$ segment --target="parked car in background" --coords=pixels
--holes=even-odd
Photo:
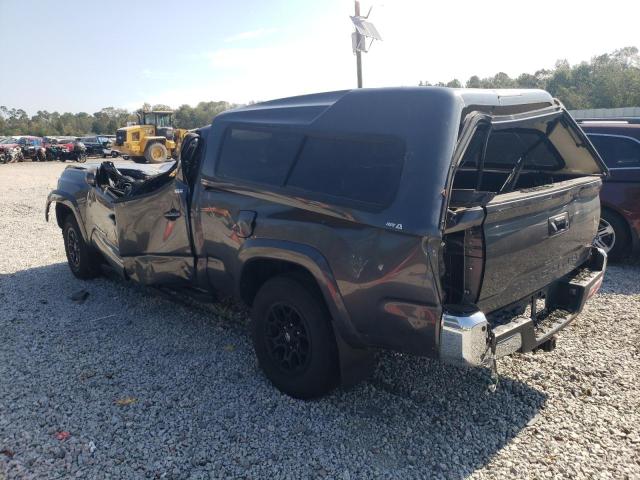
[[[2,146],[3,155],[6,157],[7,153],[12,154],[12,159],[8,161],[22,161],[27,158],[33,161],[46,161],[46,155],[43,139],[41,137],[29,136],[13,136],[3,141]],[[17,146],[20,150],[22,155],[18,155],[15,151]]]
[[[600,194],[601,204],[601,218],[596,244],[608,252],[611,259],[618,260],[630,254],[637,253],[640,248],[640,120],[580,120],[580,125],[596,148],[609,168],[610,175],[605,181]]]
[[[86,161],[87,156],[85,147],[83,143],[79,141],[74,137],[65,137],[49,138],[48,136],[45,146],[47,160],[54,160],[63,161],[70,160],[82,163]]]
[[[29,158],[33,161],[39,161],[44,162],[46,159],[46,154],[44,144],[42,137],[30,136],[22,136],[18,138],[18,142],[22,149],[23,154],[25,158]]]
[[[100,156],[104,158],[108,156],[117,157],[119,152],[112,150],[113,140],[116,136],[113,136],[113,139],[105,135],[98,135],[94,136],[89,136],[79,137],[78,140],[83,143],[86,148],[88,156]]]
[[[311,398],[325,394],[340,383],[351,384],[370,371],[372,354],[379,348],[438,358],[446,362],[469,366],[495,365],[495,359],[512,353],[554,349],[557,333],[571,323],[602,284],[607,254],[592,245],[597,230],[600,208],[598,195],[607,169],[589,141],[561,104],[544,91],[457,90],[427,87],[341,91],[274,100],[222,113],[210,125],[185,136],[178,160],[155,165],[83,164],[66,168],[47,200],[46,216],[53,201],[71,272],[78,278],[98,276],[103,261],[124,277],[144,284],[170,286],[199,296],[232,295],[252,306],[252,338],[259,365],[277,388],[294,397]]]
[[[0,141],[0,162],[5,163],[9,163],[20,162],[24,160],[24,156],[22,152],[22,149],[18,142],[20,140],[16,137],[7,137]]]

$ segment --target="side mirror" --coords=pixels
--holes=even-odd
[[[93,187],[97,186],[96,185],[96,181],[95,174],[92,172],[87,172],[86,175],[85,180],[87,184]]]

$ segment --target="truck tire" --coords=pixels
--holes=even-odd
[[[601,211],[601,217],[596,238],[595,244],[606,251],[610,260],[615,261],[623,259],[629,252],[631,244],[631,239],[629,231],[625,222],[618,214],[603,207]]]
[[[252,318],[252,335],[255,352],[260,366],[269,380],[282,392],[299,399],[311,399],[325,395],[337,386],[339,378],[339,365],[337,347],[329,313],[321,299],[297,280],[287,276],[278,276],[267,281],[259,290],[253,303]]]
[[[100,261],[99,254],[92,249],[84,240],[74,216],[70,214],[65,218],[63,226],[63,237],[68,264],[73,275],[80,279],[89,279],[97,277],[101,271],[99,267]]]
[[[166,147],[161,143],[156,143],[149,144],[146,148],[144,154],[145,159],[149,163],[158,163],[165,162],[168,157],[168,152]]]

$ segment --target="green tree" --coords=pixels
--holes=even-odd
[[[640,56],[636,47],[626,47],[612,52],[594,57],[588,62],[572,65],[566,60],[558,60],[553,69],[541,69],[533,73],[523,73],[513,80],[503,71],[491,77],[480,78],[476,75],[469,78],[465,85],[469,88],[537,88],[546,90],[559,99],[570,109],[605,108],[632,106],[640,106]],[[445,86],[453,86],[451,81]],[[419,85],[428,85],[421,81]]]

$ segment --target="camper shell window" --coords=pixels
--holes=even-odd
[[[502,121],[494,117],[480,123],[471,139],[459,164],[453,181],[452,206],[467,206],[470,199],[487,198],[516,191],[549,186],[558,182],[582,176],[602,174],[602,169],[594,155],[572,124],[560,113],[537,118],[512,121]]]

